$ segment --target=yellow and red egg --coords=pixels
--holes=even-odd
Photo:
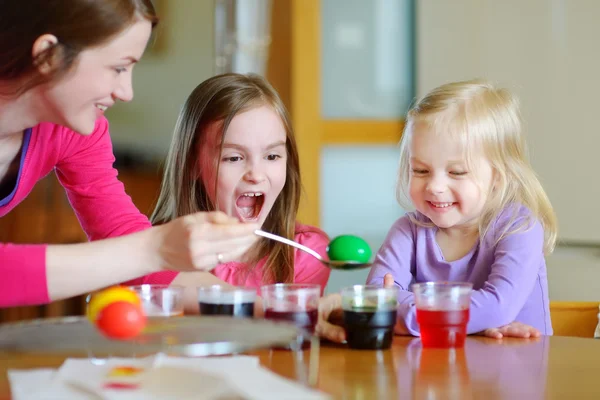
[[[143,311],[142,304],[137,294],[129,288],[117,286],[106,289],[93,295],[87,309],[87,317],[99,330],[105,336],[112,339],[128,339],[137,336],[144,328],[146,324],[146,317]]]

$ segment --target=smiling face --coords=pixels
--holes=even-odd
[[[217,209],[237,218],[243,222],[249,221],[256,222],[262,226],[286,182],[287,157],[286,146],[286,131],[281,119],[272,108],[263,105],[238,114],[231,121],[224,138],[221,152],[221,124],[214,124],[206,131],[206,138],[200,150],[201,178],[210,199]],[[213,160],[217,160],[219,167],[218,176]]]
[[[104,45],[83,50],[78,56],[72,69],[61,79],[41,85],[40,90],[45,117],[50,122],[65,126],[82,134],[89,134],[93,131],[96,119],[100,117],[108,107],[112,106],[117,100],[128,102],[133,99],[132,78],[132,70],[135,62],[141,58],[151,33],[151,23],[146,20],[139,20]]]
[[[426,216],[437,226],[442,229],[469,228],[476,226],[492,186],[493,172],[491,165],[481,156],[473,157],[472,162],[468,165],[463,147],[460,142],[450,135],[443,135],[435,132],[423,123],[417,122],[412,126],[410,148],[410,166],[409,191],[411,200],[417,210]]]

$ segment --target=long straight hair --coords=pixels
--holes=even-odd
[[[445,84],[435,89],[416,102],[407,115],[406,123],[400,146],[400,160],[397,190],[398,201],[403,205],[410,204],[409,190],[410,168],[410,145],[413,135],[413,127],[417,122],[423,123],[439,135],[451,135],[454,140],[463,145],[469,166],[475,154],[484,156],[492,166],[496,176],[494,188],[490,192],[479,220],[479,232],[482,240],[501,211],[512,207],[512,221],[518,216],[519,205],[527,207],[530,211],[532,216],[541,222],[545,235],[544,250],[547,254],[553,251],[557,237],[557,220],[552,206],[541,184],[528,159],[526,144],[523,133],[518,100],[507,89],[499,88],[483,79]],[[531,220],[525,220],[510,231],[504,229],[498,240],[512,233],[524,230],[531,226]]]
[[[181,216],[201,211],[213,211],[217,208],[209,199],[207,188],[201,178],[201,168],[215,168],[218,177],[218,158],[214,160],[199,160],[200,148],[206,140],[208,130],[217,123],[221,125],[220,146],[222,150],[224,137],[233,118],[240,113],[262,106],[270,106],[280,118],[286,131],[286,145],[287,159],[285,184],[264,223],[263,229],[290,239],[294,239],[296,221],[301,191],[299,160],[296,143],[289,116],[283,103],[276,91],[263,77],[253,74],[246,75],[229,73],[216,76],[208,79],[195,88],[186,101],[179,115],[165,166],[165,170],[157,205],[151,217],[153,224],[161,224]],[[264,269],[263,281],[284,282],[292,282],[294,277],[294,249],[281,243],[261,238],[246,256],[251,269],[260,260],[267,257]]]

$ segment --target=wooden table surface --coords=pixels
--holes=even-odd
[[[418,339],[397,336],[390,351],[358,351],[325,344],[321,348],[319,362],[318,388],[338,399],[570,399],[600,399],[600,340],[563,337],[546,337],[528,340],[507,339],[500,341],[477,337],[469,337],[463,350],[422,349]],[[14,368],[59,367],[64,360],[64,356],[50,355],[37,355],[0,352],[0,400],[10,399],[10,390],[6,370]],[[264,350],[257,353],[263,365],[284,376],[292,378],[296,377],[292,353],[281,350]]]

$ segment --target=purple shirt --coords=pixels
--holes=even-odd
[[[546,335],[552,334],[549,306],[546,266],[543,252],[544,242],[544,231],[539,221],[526,222],[525,228],[497,240],[506,228],[511,231],[528,219],[529,209],[520,207],[516,218],[512,218],[512,211],[506,210],[499,215],[482,241],[478,242],[463,258],[454,261],[446,262],[435,238],[437,227],[426,227],[414,224],[406,214],[394,223],[377,255],[367,280],[368,284],[382,284],[385,273],[392,273],[396,284],[400,287],[398,317],[403,319],[411,335],[419,336],[413,294],[410,289],[410,283],[433,281],[460,281],[473,283],[470,310],[470,318],[467,329],[469,334],[504,325],[516,321],[533,326]],[[422,214],[412,213],[418,221],[429,222]]]

